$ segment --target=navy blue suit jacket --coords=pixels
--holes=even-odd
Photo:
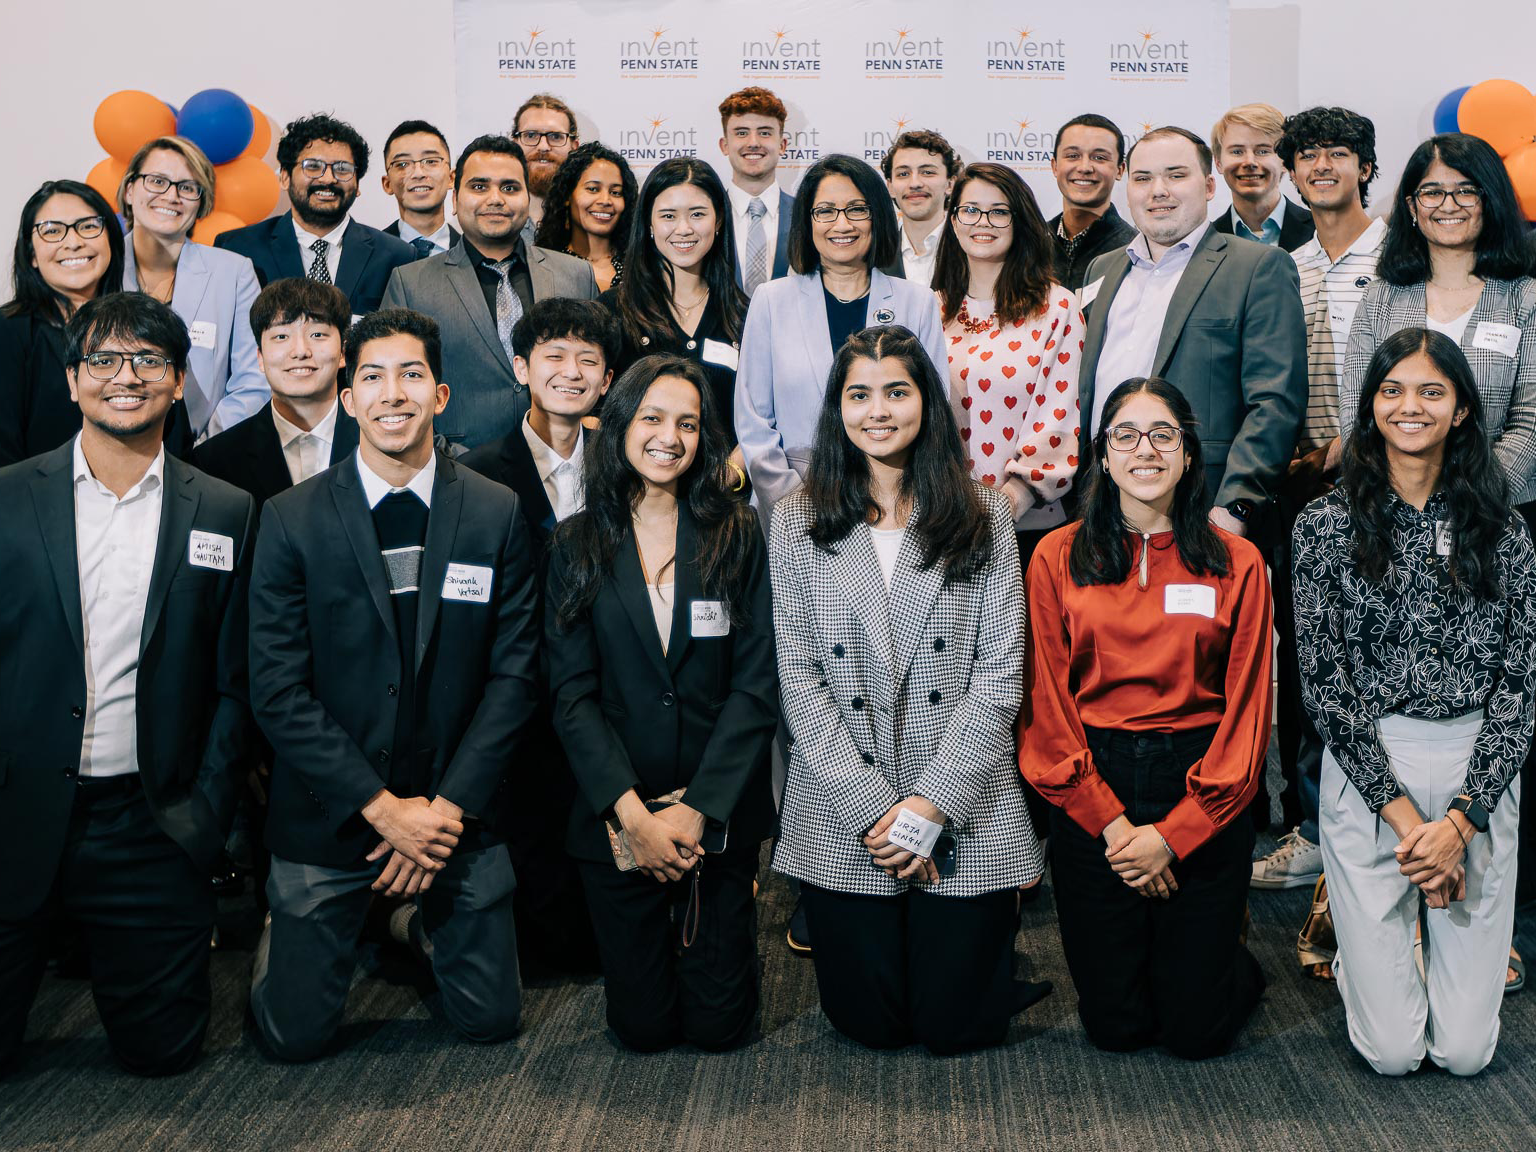
[[[360,316],[378,309],[392,270],[416,260],[416,253],[410,244],[350,219],[341,242],[341,257],[334,284],[347,296],[353,313]],[[214,246],[236,252],[250,258],[261,286],[282,278],[306,276],[307,261],[301,253],[290,214],[284,214],[218,235]]]

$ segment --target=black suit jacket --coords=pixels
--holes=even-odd
[[[267,500],[293,486],[273,417],[270,401],[253,415],[205,441],[194,450],[191,462],[198,468],[249,493],[254,499],[258,512]],[[338,403],[330,460],[340,463],[357,449],[358,431],[356,422]]]
[[[341,257],[334,284],[347,296],[353,313],[359,315],[377,311],[393,268],[414,262],[418,255],[408,243],[350,219],[342,238]],[[242,228],[219,234],[214,246],[237,252],[250,258],[261,286],[285,277],[304,278],[310,260],[301,252],[290,214],[285,213]]]
[[[1278,244],[1283,251],[1292,252],[1315,236],[1315,225],[1310,210],[1295,203],[1287,197],[1282,197],[1284,204],[1282,223]],[[1212,222],[1213,229],[1229,236],[1235,232],[1230,207],[1219,214]]]
[[[527,526],[537,574],[541,582],[550,538],[557,523],[555,514],[520,425],[505,437],[473,449],[458,459],[459,464],[510,489],[517,495],[519,508]]]
[[[693,605],[706,603],[696,555],[698,527],[685,503],[679,509],[672,627],[664,656],[632,532],[619,543],[613,566],[589,611],[566,633],[557,622],[558,605],[570,578],[570,557],[557,533],[550,556],[545,613],[545,633],[554,699],[554,722],[580,789],[572,809],[567,845],[572,854],[588,860],[612,860],[601,816],[631,787],[644,801],[686,786],[685,802],[712,821],[729,824],[728,852],[754,855],[773,822],[769,758],[780,715],[770,585],[761,533],[751,524],[748,572],[741,594],[751,622],[722,637],[692,636]]]
[[[385,234],[408,243],[402,239],[400,229],[400,221],[397,219],[382,230]],[[450,240],[449,247],[459,242],[462,234],[450,224],[448,228]]]
[[[251,590],[251,694],[256,717],[274,750],[267,843],[284,860],[337,868],[357,867],[379,839],[359,811],[384,786],[392,755],[415,755],[430,781],[430,795],[443,794],[473,817],[496,822],[509,773],[524,766],[523,735],[536,706],[537,615],[530,549],[515,495],[439,454],[421,573],[415,646],[419,749],[393,749],[401,663],[385,568],[354,456],[268,501],[263,513]],[[489,602],[446,601],[441,594],[450,563],[491,569]]]
[[[250,497],[167,454],[159,529],[141,637],[136,700],[137,753],[143,789],[157,824],[206,872],[211,872],[232,821],[250,731],[246,674],[246,600],[254,519]],[[0,904],[9,918],[26,916],[41,905],[53,883],[68,831],[80,761],[87,691],[76,537],[72,442],[0,471],[0,623],[0,846]],[[235,553],[231,572],[193,566],[189,561],[189,538],[193,529],[229,538]]]

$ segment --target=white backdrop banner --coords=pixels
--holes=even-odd
[[[1204,136],[1229,102],[1228,0],[1183,0],[1177,5],[1149,6],[1141,0],[1081,0],[1074,4],[981,0],[939,5],[929,0],[753,0],[659,0],[640,4],[622,0],[455,0],[458,147],[482,132],[505,132],[518,105],[534,92],[553,92],[576,110],[583,140],[601,140],[626,156],[640,179],[663,158],[698,155],[729,176],[720,152],[718,104],[726,94],[752,83],[771,88],[789,107],[789,146],[780,168],[782,182],[793,188],[804,170],[826,153],[849,152],[877,165],[896,134],[925,127],[943,133],[967,161],[997,161],[1027,178],[1048,215],[1060,208],[1048,167],[1057,127],[1076,114],[1093,111],[1112,118],[1132,141],[1155,126],[1178,123]]]

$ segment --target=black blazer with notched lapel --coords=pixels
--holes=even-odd
[[[383,229],[384,234],[408,243],[401,236],[400,221],[396,219]],[[461,239],[461,232],[449,224],[450,247]]]
[[[523,736],[536,706],[537,636],[536,599],[527,533],[513,493],[439,454],[421,571],[415,646],[419,749],[393,749],[401,665],[392,605],[372,517],[353,456],[268,501],[263,513],[251,589],[251,694],[256,717],[274,750],[267,843],[284,860],[336,868],[357,868],[379,839],[359,811],[385,784],[392,755],[415,755],[426,770],[432,797],[440,793],[483,822],[479,843],[494,841],[510,772],[523,766]],[[442,592],[450,563],[491,569],[489,602],[445,601]]]
[[[206,872],[211,872],[231,825],[240,778],[244,775],[250,723],[246,675],[246,594],[251,563],[252,505],[249,496],[166,455],[159,529],[146,603],[136,689],[137,755],[144,792],[158,826]],[[0,850],[0,905],[10,917],[26,917],[41,905],[51,888],[69,828],[81,755],[87,689],[74,505],[73,440],[47,453],[0,470],[0,621]],[[191,565],[189,541],[194,530],[227,537],[234,549],[232,571]]]
[[[518,497],[519,507],[527,526],[535,560],[535,568],[541,582],[550,539],[558,522],[526,440],[521,423],[506,436],[473,449],[457,460],[459,464],[511,489]]]
[[[1278,240],[1278,247],[1285,252],[1293,252],[1315,236],[1315,224],[1310,210],[1285,197],[1281,230]],[[1215,231],[1228,235],[1235,234],[1231,207],[1217,214],[1211,224]]]
[[[414,262],[418,255],[408,243],[350,219],[341,240],[341,256],[334,283],[347,297],[353,314],[360,315],[378,310],[391,274],[396,267]],[[281,277],[304,278],[311,257],[301,252],[289,212],[219,234],[214,245],[249,257],[262,287]]]
[[[554,722],[579,786],[566,844],[574,856],[590,860],[612,860],[601,817],[632,787],[644,801],[686,786],[685,802],[730,830],[726,852],[755,854],[774,823],[769,758],[780,715],[770,586],[761,534],[753,530],[743,596],[751,621],[721,637],[692,636],[692,605],[705,601],[696,554],[697,527],[686,504],[679,506],[672,628],[664,656],[632,532],[619,545],[613,568],[587,614],[566,633],[557,622],[557,607],[570,578],[570,560],[557,533],[550,556],[545,613],[545,632],[554,698]]]
[[[249,493],[255,501],[258,513],[267,500],[293,486],[269,402],[253,415],[205,441],[193,451],[192,462],[194,466]],[[331,452],[332,463],[340,463],[357,449],[358,433],[356,422],[338,402]]]

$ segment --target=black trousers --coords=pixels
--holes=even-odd
[[[199,1054],[208,1025],[211,995],[209,957],[215,906],[208,875],[156,825],[136,774],[79,783],[62,856],[49,897],[35,914],[16,919],[0,907],[0,1072],[18,1058],[26,1020],[44,974],[51,926],[64,918],[80,927],[87,954],[94,998],[114,1055],[127,1070],[142,1075],[171,1074],[188,1068]]]
[[[892,897],[842,893],[801,883],[814,948],[813,956],[822,1009],[836,1029],[860,1043],[873,1048],[895,1048],[918,1042],[940,1056],[996,1045],[1004,1041],[1014,1010],[1012,979],[1017,893],[1011,888],[974,897],[950,897],[913,889]]]
[[[694,880],[662,883],[639,871],[621,872],[610,862],[578,861],[606,985],[606,1011],[609,1026],[622,1045],[640,1051],[659,1051],[684,1043],[713,1052],[738,1047],[752,1038],[759,1001],[759,979],[753,882],[756,871],[756,852],[707,857],[700,866],[698,929],[689,947],[681,947],[681,932]]]
[[[1103,1050],[1124,1051],[1160,1044],[1178,1056],[1194,1060],[1226,1052],[1256,1005],[1265,983],[1257,962],[1239,940],[1245,909],[1255,833],[1251,822],[1240,815],[1197,850],[1172,866],[1179,890],[1166,900],[1144,897],[1127,886],[1109,867],[1102,838],[1091,837],[1059,808],[1053,814],[1051,841],[1052,872],[1065,957],[1079,998],[1078,1013],[1092,1043]],[[1089,729],[1088,742],[1097,770],[1124,804],[1128,818],[1137,825],[1158,821],[1184,796],[1186,769],[1206,751],[1214,729],[1184,733],[1139,735]]]

